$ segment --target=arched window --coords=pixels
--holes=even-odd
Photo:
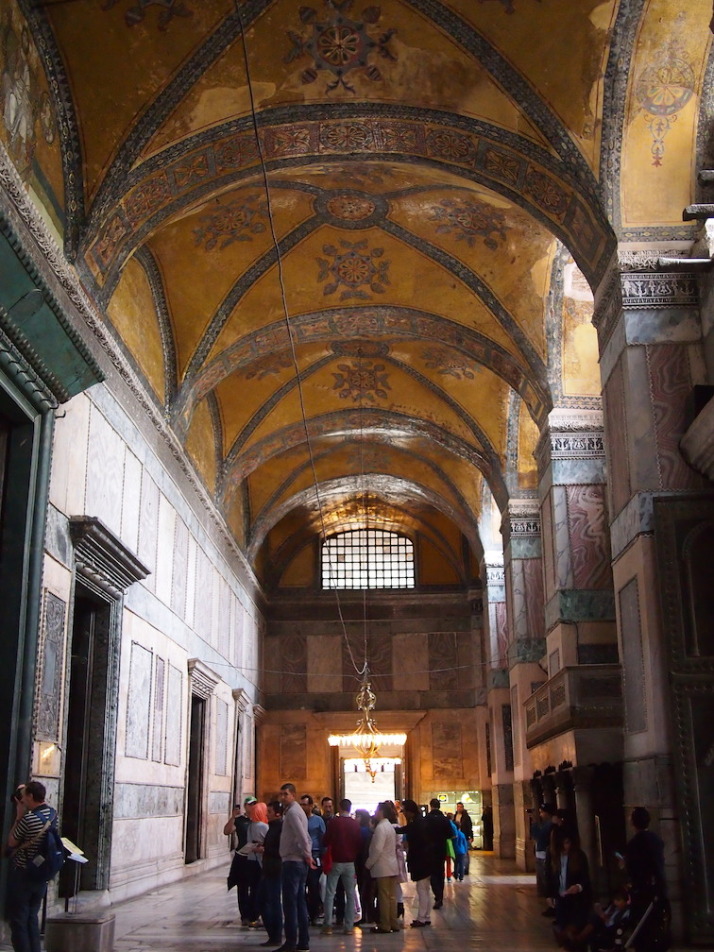
[[[322,586],[326,589],[342,589],[415,588],[415,568],[413,544],[410,539],[395,532],[377,529],[361,529],[342,532],[329,537],[322,545]]]

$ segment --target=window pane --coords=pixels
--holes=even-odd
[[[407,537],[383,530],[349,530],[331,537],[323,543],[322,558],[322,583],[324,588],[415,588],[415,578],[413,544]]]

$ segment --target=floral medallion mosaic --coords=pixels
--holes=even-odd
[[[382,75],[375,61],[379,57],[391,60],[397,59],[389,48],[389,42],[396,30],[390,29],[383,33],[373,30],[381,18],[381,9],[377,6],[369,6],[362,9],[359,20],[348,17],[355,0],[324,0],[324,10],[321,15],[314,7],[304,6],[300,8],[300,19],[303,25],[303,32],[288,31],[288,36],[294,45],[284,59],[289,63],[305,57],[312,61],[312,65],[306,67],[301,76],[303,84],[314,83],[325,71],[335,77],[327,83],[326,90],[330,92],[340,87],[350,92],[356,92],[355,88],[346,78],[351,71],[360,70],[370,81],[380,81]]]
[[[450,376],[458,380],[467,379],[472,380],[476,377],[472,362],[468,361],[452,351],[444,347],[435,346],[424,349],[421,353],[421,357],[427,368],[441,375]]]
[[[664,138],[677,119],[677,113],[683,109],[695,93],[696,77],[684,44],[683,34],[673,35],[668,43],[657,51],[653,59],[643,70],[636,81],[635,94],[642,109],[653,140],[651,149],[653,166],[661,166],[665,150]],[[680,30],[684,24],[684,17],[681,13],[677,19]]]
[[[437,223],[436,232],[452,234],[459,241],[464,241],[472,248],[477,238],[482,238],[487,247],[495,251],[507,237],[505,214],[492,206],[469,199],[445,199],[433,208],[430,220]]]
[[[391,388],[388,379],[389,375],[383,363],[377,363],[371,360],[357,360],[349,364],[345,363],[338,364],[338,373],[333,373],[335,381],[332,389],[337,392],[340,399],[350,399],[355,403],[366,401],[373,404],[379,399],[386,399]]]
[[[245,201],[235,201],[225,204],[217,202],[201,217],[199,227],[194,229],[195,243],[203,246],[206,251],[210,251],[219,245],[221,250],[238,241],[251,241],[253,235],[262,233],[266,230],[267,212],[267,205],[264,197],[254,196]]]
[[[318,196],[315,202],[315,211],[325,220],[329,220],[343,228],[354,229],[367,228],[383,219],[388,209],[388,203],[383,198],[352,189],[326,191]]]
[[[356,299],[369,300],[372,293],[383,293],[390,283],[388,272],[390,261],[381,259],[385,251],[381,248],[369,248],[367,239],[353,243],[342,239],[338,247],[334,245],[323,245],[323,251],[328,258],[318,258],[319,271],[318,282],[326,282],[322,292],[326,296],[337,293],[341,288],[340,300]]]

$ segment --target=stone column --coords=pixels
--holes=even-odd
[[[502,554],[493,551],[485,553],[482,565],[482,577],[485,581],[484,590],[484,622],[487,651],[487,691],[491,743],[492,799],[494,826],[494,853],[505,858],[513,858],[515,854],[515,821],[514,812],[512,719],[510,689],[507,666],[508,638],[504,567]]]
[[[627,814],[633,805],[646,805],[654,819],[653,827],[665,840],[668,866],[673,864],[670,896],[676,921],[679,912],[677,863],[680,838],[671,767],[673,726],[683,727],[673,715],[669,673],[671,659],[662,626],[677,619],[663,619],[660,602],[666,560],[657,557],[657,526],[690,495],[701,499],[701,490],[712,487],[686,462],[680,450],[680,440],[688,426],[688,408],[695,384],[707,383],[697,277],[676,263],[679,273],[662,273],[658,250],[648,252],[622,252],[596,296],[595,324],[598,332],[605,406],[614,587],[616,594],[620,651],[623,667],[625,720],[624,747],[624,796]],[[672,603],[673,616],[688,611],[679,600]],[[689,747],[694,738],[678,737],[676,748]],[[686,783],[687,778],[677,774],[677,783]]]
[[[547,677],[539,663],[545,654],[543,587],[539,508],[537,499],[511,499],[502,525],[508,625],[508,657],[514,763],[515,857],[520,868],[533,871],[535,867],[533,845],[530,835],[530,822],[532,815],[531,779],[533,770],[526,742],[526,727],[523,702]]]
[[[616,663],[618,659],[605,486],[606,479],[602,413],[598,410],[576,410],[556,407],[551,413],[537,450],[539,477],[545,595],[545,620],[548,676],[552,677],[560,669],[581,664]]]
[[[591,787],[594,773],[594,769],[589,766],[574,767],[572,773],[576,815],[581,847],[587,855],[593,885],[597,886],[600,870],[598,845],[596,839],[595,823]]]

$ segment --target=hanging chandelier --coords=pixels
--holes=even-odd
[[[380,746],[391,745],[405,745],[406,733],[383,734],[378,731],[372,712],[376,705],[376,695],[372,689],[368,673],[366,671],[355,699],[357,709],[361,716],[357,723],[357,728],[352,734],[342,735],[330,735],[328,739],[330,746],[349,747],[353,748],[364,763],[365,769],[374,784],[378,768],[374,761],[379,756]]]

